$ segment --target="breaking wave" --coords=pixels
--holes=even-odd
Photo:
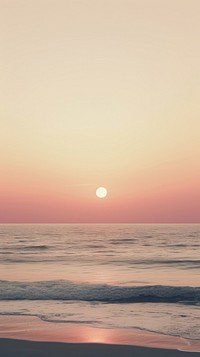
[[[49,300],[82,301],[93,302],[112,303],[179,303],[195,305],[200,305],[200,287],[186,287],[164,286],[160,285],[154,286],[127,286],[123,287],[121,286],[85,284],[78,284],[67,281],[55,280],[57,281],[27,282],[22,282],[0,281],[0,300]]]

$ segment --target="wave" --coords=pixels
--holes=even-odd
[[[131,263],[135,265],[170,265],[183,266],[188,266],[189,268],[189,265],[200,266],[200,260],[198,259],[194,260],[190,259],[169,259],[168,260],[162,259],[164,260],[159,259],[157,260],[127,260],[125,261],[131,264]]]
[[[34,249],[33,250],[37,249],[41,250],[40,249],[42,250],[45,249],[49,249],[49,246],[47,245],[25,245],[27,246],[20,245],[22,246],[18,246],[12,247],[13,251],[13,253],[16,251],[30,250]],[[4,247],[0,248],[3,250],[1,251],[6,251],[11,249],[11,247],[7,246],[9,247]]]
[[[28,282],[4,281],[0,281],[0,300],[53,300],[76,301],[98,302],[107,303],[169,303],[179,303],[196,305],[200,305],[200,287],[193,287],[181,286],[183,287],[155,285],[157,286],[127,286],[123,287],[121,286],[85,284],[78,284],[67,281],[57,280],[56,281]]]
[[[22,249],[28,249],[26,250],[33,249],[47,249],[50,247],[46,245],[33,245],[31,246],[22,247]]]

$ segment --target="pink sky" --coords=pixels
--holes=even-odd
[[[200,109],[199,94],[200,73],[199,68],[200,48],[199,44],[200,32],[200,4],[198,0],[161,1],[153,0],[116,0],[100,1],[84,0],[77,3],[71,0],[11,1],[2,0],[0,6],[0,37],[2,52],[0,71],[1,80],[0,87],[2,101],[0,127],[0,223],[30,222],[71,223],[88,222],[173,223],[180,222],[185,223],[200,222]],[[108,197],[99,200],[94,193],[99,185],[108,188]]]

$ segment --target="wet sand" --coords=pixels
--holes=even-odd
[[[189,340],[173,336],[167,336],[145,331],[122,329],[108,329],[96,328],[84,325],[47,322],[33,316],[6,316],[0,316],[0,357],[49,357],[53,356],[88,357],[97,357],[101,356],[118,357],[126,357],[133,356],[140,357],[171,357],[200,356],[200,341]]]

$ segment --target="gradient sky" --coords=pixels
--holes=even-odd
[[[0,0],[0,93],[1,97],[0,136],[0,222],[134,222],[200,222],[200,0],[22,0]],[[106,199],[99,199],[94,195],[97,186],[104,186],[109,190]]]

